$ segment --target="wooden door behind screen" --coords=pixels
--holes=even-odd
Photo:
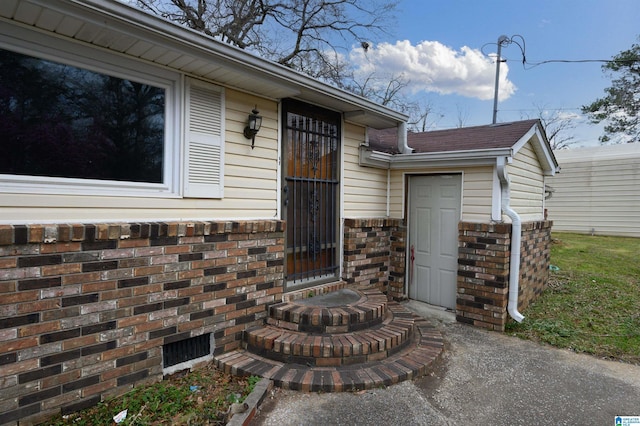
[[[338,272],[338,218],[340,119],[339,114],[296,102],[290,101],[284,103],[284,153],[285,157],[283,199],[286,224],[287,255],[286,260],[288,289],[335,279]]]

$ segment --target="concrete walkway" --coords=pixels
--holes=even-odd
[[[490,332],[455,323],[455,319],[451,313],[412,301],[407,304],[410,309],[438,323],[447,343],[443,358],[438,362],[430,376],[388,387],[357,393],[337,393],[323,394],[276,390],[267,398],[253,424],[281,426],[290,425],[561,425],[613,425],[616,415],[640,416],[640,367],[596,358],[549,347],[494,332]]]

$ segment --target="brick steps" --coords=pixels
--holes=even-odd
[[[245,339],[247,350],[267,358],[288,363],[297,363],[305,365],[332,366],[355,364],[381,359],[394,354],[406,346],[410,341],[414,326],[413,318],[394,317],[391,313],[381,324],[362,330],[347,333],[313,334],[285,329],[270,325],[255,327],[246,331]]]
[[[217,366],[228,373],[239,375],[255,375],[273,380],[277,386],[293,390],[335,392],[386,386],[422,375],[443,350],[442,336],[428,321],[414,314],[398,303],[389,300],[377,290],[359,290],[356,295],[350,292],[351,303],[337,306],[324,306],[320,298],[315,306],[309,302],[291,301],[273,305],[269,311],[271,316],[265,325],[248,329],[244,335],[244,348],[216,356],[213,360]],[[339,304],[343,299],[343,294],[337,293]]]
[[[443,349],[442,335],[424,319],[416,318],[414,322],[416,331],[413,341],[401,351],[385,359],[359,364],[330,367],[309,366],[293,363],[286,363],[269,359],[243,349],[221,355],[215,358],[216,365],[227,373],[244,376],[255,375],[273,380],[276,386],[287,389],[314,392],[318,391],[327,392],[351,391],[375,388],[381,386],[387,386],[424,375],[429,367],[440,355]]]
[[[385,317],[387,302],[386,296],[376,290],[364,290],[359,292],[361,296],[359,300],[353,303],[338,307],[331,307],[311,306],[302,304],[298,301],[283,302],[270,306],[267,323],[284,329],[314,333],[344,333],[368,328],[381,323]]]

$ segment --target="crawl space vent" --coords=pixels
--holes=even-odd
[[[199,358],[211,354],[211,344],[210,333],[163,345],[163,364],[165,368],[173,366],[181,363]]]

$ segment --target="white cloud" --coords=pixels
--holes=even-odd
[[[462,96],[487,100],[493,99],[495,87],[495,60],[484,55],[480,51],[464,46],[458,52],[436,41],[423,41],[414,46],[407,39],[394,44],[386,43],[370,46],[366,52],[360,47],[352,49],[350,59],[358,75],[364,77],[372,75],[402,76],[410,82],[409,89],[415,93],[423,91],[444,94],[457,94]],[[507,79],[508,69],[507,63],[501,63],[499,91],[499,100],[508,99],[516,90],[515,85]]]

